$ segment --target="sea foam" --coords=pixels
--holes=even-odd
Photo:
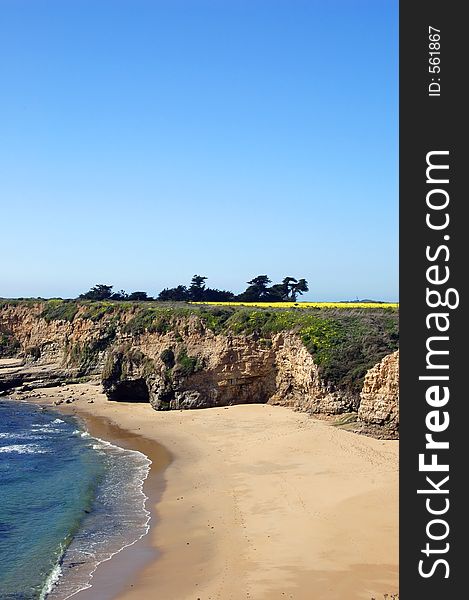
[[[33,453],[38,454],[42,454],[47,453],[47,450],[41,449],[38,445],[32,444],[13,444],[6,446],[0,447],[0,453],[6,453],[31,454]]]

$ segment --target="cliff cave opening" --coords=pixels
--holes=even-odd
[[[108,392],[108,397],[110,400],[126,402],[147,403],[150,401],[148,388],[145,379],[137,379],[135,380],[124,380],[116,384],[112,392]]]

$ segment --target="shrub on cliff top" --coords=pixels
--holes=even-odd
[[[149,309],[141,309],[127,322],[122,331],[136,335],[147,331],[151,333],[155,332],[160,333],[167,333],[171,328],[171,322],[175,312],[170,309],[147,308]]]
[[[336,387],[358,393],[361,389],[366,372],[388,354],[398,349],[398,321],[396,312],[394,319],[390,319],[377,310],[374,314],[369,311],[364,311],[358,315],[346,315],[332,319],[304,328],[300,332],[303,341],[319,366],[324,379],[333,383]]]
[[[46,304],[43,310],[39,316],[49,322],[56,320],[63,320],[72,322],[78,310],[78,306],[75,302],[56,300],[49,300]]]
[[[225,325],[228,320],[232,316],[236,309],[217,308],[209,309],[207,310],[205,306],[199,313],[200,318],[207,328],[211,330],[215,333],[219,333],[222,332]]]
[[[154,310],[150,309],[146,309],[138,312],[127,322],[123,328],[123,332],[135,335],[142,333],[146,330],[151,328],[156,317],[157,316]]]
[[[106,315],[110,315],[114,313],[118,306],[110,302],[91,302],[87,303],[83,311],[79,316],[84,319],[88,319],[94,322],[98,322],[100,320]]]

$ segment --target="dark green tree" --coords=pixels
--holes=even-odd
[[[148,301],[154,299],[150,297],[149,297],[147,293],[148,292],[140,291],[136,291],[129,294],[128,299],[128,300],[133,301]]]
[[[110,299],[112,295],[112,291],[113,285],[98,284],[93,287],[87,292],[79,296],[80,299],[99,300],[103,300]]]
[[[270,302],[275,302],[288,301],[288,290],[286,289],[284,284],[276,284],[268,288],[268,297]]]
[[[239,300],[248,302],[265,301],[269,297],[268,288],[268,284],[272,282],[267,275],[260,275],[247,282],[249,287],[241,294],[238,297]]]
[[[266,275],[260,275],[247,282],[249,284],[247,285],[255,286],[258,290],[259,288],[260,293],[264,292],[267,288],[268,284],[272,282],[271,281],[270,278]]]
[[[189,300],[189,295],[186,286],[180,285],[174,288],[166,288],[161,291],[158,296],[157,301],[185,301]]]
[[[192,301],[203,301],[204,299],[205,283],[204,283],[207,277],[198,275],[194,275],[192,278],[191,283],[188,290],[189,298]]]
[[[285,301],[291,300],[291,292],[293,288],[293,286],[297,283],[297,279],[293,277],[288,276],[283,279],[281,286],[282,284],[284,292],[284,297]]]
[[[211,302],[226,302],[234,300],[235,296],[231,291],[215,289],[211,288],[206,288],[203,295],[204,301]]]
[[[272,302],[291,301],[296,302],[298,295],[308,291],[307,281],[304,279],[297,280],[296,278],[288,276],[284,278],[281,283],[275,284],[270,287],[267,285],[272,281],[265,275],[260,275],[248,282],[249,286],[244,292],[237,297],[238,300],[248,302]]]
[[[111,295],[111,299],[114,300],[121,301],[126,300],[128,299],[128,295],[125,290],[121,290],[117,292],[115,292]]]
[[[297,297],[299,293],[301,295],[309,290],[308,283],[303,277],[291,286],[290,296],[292,301],[296,303]]]
[[[291,301],[291,292],[292,288],[297,282],[296,278],[290,277],[285,277],[282,282],[283,283],[273,285],[272,287],[268,288],[269,301]]]

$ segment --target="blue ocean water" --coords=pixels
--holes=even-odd
[[[8,400],[0,402],[0,596],[1,600],[64,599],[89,586],[91,575],[99,563],[133,543],[148,531],[149,514],[145,507],[143,484],[149,470],[150,460],[139,452],[123,449],[87,435],[76,419],[30,404]]]

